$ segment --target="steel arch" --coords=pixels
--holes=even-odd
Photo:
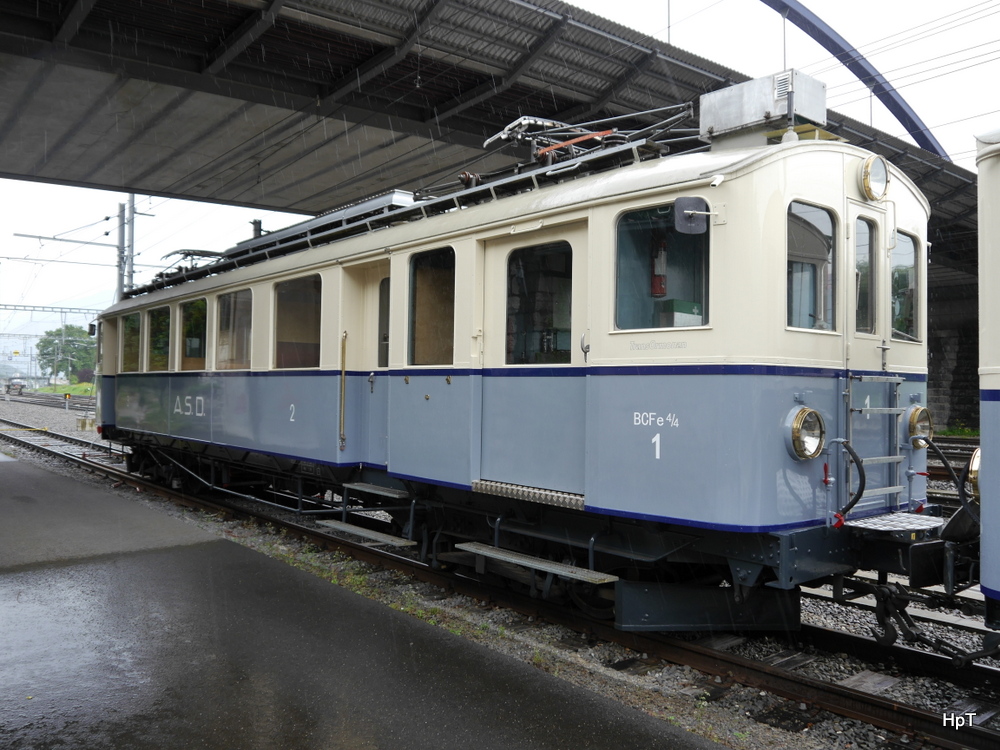
[[[841,62],[863,83],[867,85],[878,99],[888,108],[919,146],[951,162],[946,152],[919,117],[896,90],[864,56],[818,16],[796,0],[761,0],[767,5],[778,12],[808,34]]]

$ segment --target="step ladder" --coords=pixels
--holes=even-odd
[[[467,542],[454,545],[456,549],[476,554],[476,572],[481,575],[486,572],[486,560],[490,559],[523,567],[533,571],[545,574],[541,595],[543,599],[548,599],[554,579],[558,577],[596,584],[612,583],[619,580],[617,576],[588,569],[548,560],[478,542]],[[537,591],[534,575],[531,575],[531,592]]]
[[[905,382],[905,378],[886,375],[849,375],[847,383],[847,397],[848,413],[846,438],[853,446],[854,416],[891,415],[898,418],[906,412],[906,407],[899,406],[899,385]],[[878,456],[860,456],[865,467],[884,465],[895,466],[890,471],[889,476],[894,478],[894,482],[888,482],[886,487],[867,487],[859,501],[859,505],[869,498],[892,495],[897,496],[898,507],[898,496],[908,488],[900,482],[899,466],[906,461],[906,457],[900,453],[898,434],[898,422],[893,422],[888,429],[892,431],[886,435],[886,442],[890,445],[893,452],[888,455]],[[854,403],[855,392],[854,383],[884,383],[890,392],[888,398],[895,406],[880,407],[858,406]],[[851,469],[849,465],[846,484],[849,494],[851,483]]]
[[[416,546],[417,542],[352,524],[333,520],[319,520],[316,524],[341,532],[367,539],[378,544],[396,547]]]
[[[411,513],[409,528],[413,530],[416,499],[407,490],[385,487],[368,483],[348,483],[343,485],[341,499],[341,520],[318,520],[318,524],[342,533],[346,533],[369,540],[376,544],[398,547],[414,546],[418,543],[412,539],[400,537],[348,522],[350,514],[374,510],[382,511],[407,510]],[[371,509],[351,510],[351,497],[357,498],[364,495],[375,496],[400,503],[380,506]]]

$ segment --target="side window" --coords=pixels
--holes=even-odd
[[[875,316],[876,262],[875,241],[876,237],[874,225],[869,220],[857,219],[855,230],[855,289],[856,311],[856,331],[860,333],[874,333],[876,322]]]
[[[616,287],[616,328],[621,329],[664,328],[705,325],[708,321],[708,299],[709,245],[708,234],[681,234],[674,227],[674,205],[668,204],[627,213],[620,218],[617,228]]]
[[[140,322],[141,318],[139,313],[121,316],[121,355],[120,372],[138,372],[140,368],[140,333],[141,327]]]
[[[514,250],[508,259],[507,286],[506,364],[551,364],[570,363],[571,356],[572,249],[567,242],[558,242]]]
[[[919,341],[918,322],[919,301],[917,291],[917,244],[915,238],[898,232],[896,244],[891,253],[892,339],[906,341]]]
[[[203,298],[180,304],[182,341],[181,362],[181,370],[205,370],[206,362],[207,332],[207,301]]]
[[[102,367],[104,360],[104,326],[103,321],[98,321],[97,324],[96,349],[97,351],[95,363],[95,370],[98,372],[104,372]]]
[[[390,280],[387,276],[381,280],[379,285],[377,343],[377,366],[381,368],[389,367],[389,314],[390,292]]]
[[[409,365],[427,365],[450,364],[453,360],[455,273],[455,253],[450,248],[416,254],[411,261],[410,297]]]
[[[275,284],[275,365],[277,369],[318,367],[320,359],[321,297],[321,279],[318,274]]]
[[[245,289],[240,291],[219,295],[217,300],[218,310],[218,332],[216,354],[216,367],[221,370],[230,369],[248,369],[250,365],[252,302],[251,290]]]
[[[170,307],[161,307],[149,311],[147,319],[148,323],[149,352],[148,371],[164,371],[169,369],[170,337]]]
[[[831,211],[802,203],[794,202],[788,208],[787,237],[787,325],[791,327],[820,330],[835,330],[835,296],[836,292],[834,219]]]

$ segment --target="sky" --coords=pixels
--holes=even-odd
[[[894,85],[958,165],[974,171],[975,135],[1000,130],[1000,0],[957,0],[951,5],[925,0],[840,0],[835,3],[805,0],[804,4],[817,13],[871,62]],[[807,35],[759,0],[575,0],[574,5],[650,35],[649,47],[666,42],[755,78],[793,67],[828,84],[828,107],[897,137],[908,139],[895,118],[842,66]],[[0,180],[0,304],[103,309],[113,303],[115,291],[114,248],[16,237],[25,234],[109,244],[117,243],[118,207],[128,196],[118,193]],[[250,221],[261,218],[266,231],[285,227],[306,217],[152,197],[136,196],[136,281],[150,278],[165,255],[182,248],[222,251],[253,235]],[[11,352],[23,350],[24,339],[11,338],[58,328],[64,319],[60,314],[14,312],[0,309],[0,365],[18,365]],[[65,322],[86,327],[91,315],[65,315]]]
[[[956,163],[971,171],[975,171],[975,135],[1000,129],[1000,94],[996,93],[1000,75],[1000,0],[956,0],[951,4],[921,0],[839,0],[835,2],[800,0],[853,46],[895,87]],[[828,108],[913,143],[896,120],[843,65],[806,34],[760,0],[618,0],[572,0],[576,6],[648,34],[651,40],[661,40],[756,79],[791,67],[827,83]]]

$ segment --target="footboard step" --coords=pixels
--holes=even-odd
[[[499,560],[518,565],[531,569],[545,572],[564,577],[595,584],[611,583],[617,581],[618,577],[613,575],[543,559],[477,542],[457,543],[455,548],[486,557]]]
[[[413,546],[418,542],[399,537],[343,522],[331,520],[317,520],[317,524],[342,532],[347,533],[374,541],[379,543],[396,547]]]
[[[409,500],[411,496],[407,490],[385,487],[368,483],[349,483],[343,485],[343,488],[345,497],[351,493],[355,493],[367,494],[390,498],[398,500]]]

